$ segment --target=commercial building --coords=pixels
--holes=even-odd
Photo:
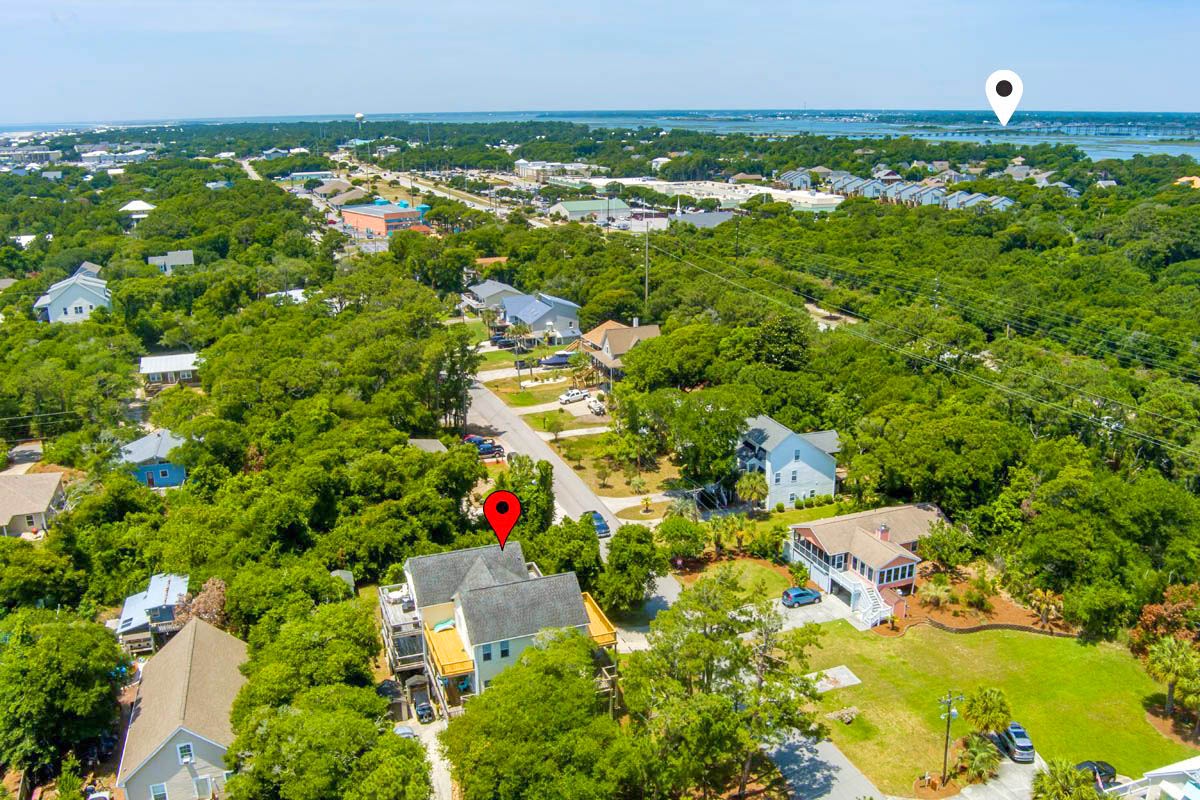
[[[604,198],[606,199],[562,201],[547,209],[547,215],[552,217],[557,215],[571,221],[628,219],[632,213],[630,207],[622,200],[618,198]]]
[[[343,222],[358,233],[366,235],[386,237],[397,231],[408,229],[421,221],[421,212],[415,209],[405,208],[390,203],[386,204],[369,204],[343,207],[341,211]]]

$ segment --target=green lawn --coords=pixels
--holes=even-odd
[[[779,523],[790,525],[838,515],[838,506],[832,503],[814,508],[792,509],[779,513],[772,511],[768,520],[770,524]]]
[[[482,321],[477,319],[473,319],[466,322],[453,324],[459,324],[471,332],[471,341],[477,344],[486,340],[489,334],[486,327]]]
[[[650,513],[644,513],[640,504],[617,512],[616,516],[620,519],[634,521],[651,521],[663,518],[671,504],[671,501],[663,501],[650,504]]]
[[[488,388],[507,404],[514,407],[524,407],[542,404],[555,400],[572,385],[569,379],[548,384],[529,387],[520,387],[521,382],[528,382],[528,377],[513,377],[487,383]]]
[[[551,419],[556,418],[561,419],[564,424],[563,431],[602,426],[608,423],[589,414],[579,418],[563,408],[548,412],[528,414],[524,416],[525,421],[536,431],[548,431],[546,423]]]
[[[890,638],[856,630],[841,621],[823,626],[822,648],[813,652],[812,667],[819,670],[845,663],[864,683],[830,692],[821,697],[822,713],[855,705],[861,714],[851,726],[827,720],[835,744],[886,793],[911,795],[913,780],[923,773],[941,771],[943,726],[937,701],[948,689],[967,693],[981,686],[996,686],[1006,692],[1015,718],[1027,727],[1039,752],[1046,758],[1063,757],[1074,763],[1086,759],[1106,760],[1122,774],[1138,778],[1145,770],[1193,756],[1198,752],[1159,735],[1146,719],[1145,703],[1163,690],[1146,676],[1139,662],[1118,645],[1081,645],[1075,641],[1005,630],[955,636],[923,625],[911,628],[902,637]],[[958,719],[952,728],[955,737],[969,733],[966,723]]]
[[[789,578],[779,572],[761,563],[745,559],[739,559],[732,561],[723,561],[709,566],[704,572],[709,572],[727,565],[733,569],[738,579],[739,584],[748,595],[758,582],[762,582],[765,586],[765,596],[771,598],[778,598],[784,590],[792,586]],[[751,598],[756,600],[764,596],[760,594]]]
[[[516,359],[520,358],[528,361],[550,356],[562,348],[558,346],[538,346],[531,350],[525,351],[518,355],[511,349],[490,351],[482,354],[483,359],[480,367],[480,371],[512,367]]]

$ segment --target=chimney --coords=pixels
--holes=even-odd
[[[639,318],[635,316],[632,320],[632,327],[635,328],[639,327]]]
[[[881,541],[889,541],[889,528],[888,523],[884,522],[879,525],[878,531],[878,535]]]

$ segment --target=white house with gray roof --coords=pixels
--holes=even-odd
[[[62,484],[62,473],[49,473],[0,474],[0,533],[7,536],[38,533],[47,529],[56,515],[67,506]]]
[[[520,542],[512,541],[504,548],[494,545],[410,558],[405,565],[405,583],[379,588],[384,637],[390,665],[397,673],[426,670],[443,711],[460,704],[462,698],[485,690],[497,673],[514,662],[540,631],[573,627],[602,647],[615,647],[615,629],[588,593],[582,592],[574,572],[543,576],[535,563],[525,561]]]
[[[42,321],[54,322],[75,323],[87,320],[93,311],[99,308],[111,309],[112,301],[106,282],[98,277],[100,266],[84,261],[72,276],[51,285],[34,303],[34,311]]]
[[[169,251],[164,255],[148,257],[147,263],[158,268],[160,273],[167,275],[171,275],[176,267],[185,266],[192,266],[194,262],[194,254],[192,250]]]
[[[464,305],[473,309],[490,308],[500,308],[504,300],[511,297],[524,297],[524,293],[509,284],[490,279],[481,282],[468,287],[462,298]]]
[[[837,432],[832,430],[799,434],[768,416],[762,415],[748,419],[736,452],[739,469],[744,472],[764,472],[768,488],[767,507],[771,508],[782,502],[789,509],[798,500],[834,494],[836,489],[836,454],[840,449],[840,442]]]

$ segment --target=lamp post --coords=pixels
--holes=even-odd
[[[946,696],[939,699],[938,703],[946,708],[945,712],[940,716],[946,720],[943,767],[940,786],[944,787],[947,781],[948,765],[948,756],[950,743],[951,723],[958,715],[958,710],[954,707],[954,703],[964,700],[963,694],[952,691],[948,691]]]

